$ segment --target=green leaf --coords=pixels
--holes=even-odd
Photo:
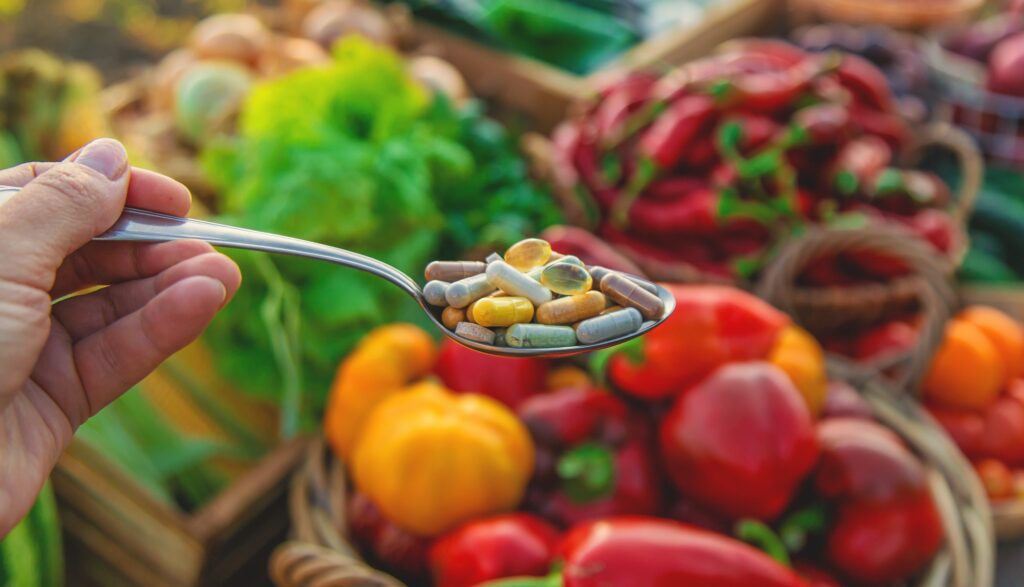
[[[846,196],[851,196],[857,193],[860,187],[860,182],[857,176],[852,172],[844,170],[836,174],[835,181],[835,186],[839,193]]]

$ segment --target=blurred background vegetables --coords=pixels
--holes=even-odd
[[[457,107],[443,96],[432,97],[406,71],[400,58],[390,50],[353,38],[336,46],[331,66],[306,70],[257,85],[243,107],[237,138],[218,141],[203,151],[204,168],[223,194],[224,219],[231,223],[327,243],[376,257],[414,276],[432,258],[456,258],[470,247],[479,254],[501,249],[559,219],[558,212],[542,190],[532,184],[510,134],[482,115],[478,106]],[[413,302],[393,287],[368,276],[313,263],[248,254],[235,255],[249,278],[247,286],[211,328],[209,338],[226,372],[245,389],[281,400],[285,408],[286,430],[295,431],[298,412],[319,413],[335,363],[373,326],[394,320],[424,320]]]

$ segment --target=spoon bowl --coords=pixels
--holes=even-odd
[[[383,262],[351,251],[290,237],[132,208],[125,208],[122,215],[108,231],[92,239],[98,241],[162,242],[187,239],[203,240],[215,246],[259,251],[314,259],[360,270],[389,281],[415,300],[431,320],[446,336],[471,349],[493,355],[513,357],[557,357],[573,355],[597,350],[625,342],[653,329],[667,318],[675,310],[675,299],[665,288],[656,285],[659,297],[664,301],[665,310],[658,320],[644,323],[638,331],[594,344],[549,348],[519,348],[490,345],[467,339],[446,328],[440,320],[441,309],[428,304],[418,283],[406,274]],[[0,204],[21,189],[16,187],[0,186]]]

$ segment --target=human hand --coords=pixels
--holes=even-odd
[[[129,168],[124,148],[112,139],[99,139],[60,163],[28,164],[0,172],[0,184],[24,188],[0,205],[0,538],[25,515],[76,428],[148,374],[165,359],[197,337],[238,288],[241,278],[236,264],[201,241],[180,241],[158,244],[90,241],[113,225],[126,205],[177,215],[186,215],[190,205],[189,191],[178,182],[149,171]],[[96,285],[110,286],[90,293],[52,302]]]

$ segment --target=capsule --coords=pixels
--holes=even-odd
[[[579,295],[591,290],[593,281],[591,275],[584,267],[575,265],[564,260],[549,265],[544,268],[541,275],[540,283],[556,294],[571,296]]]
[[[485,258],[485,262],[489,264],[495,261],[503,260],[502,256],[496,252],[493,252]]]
[[[526,323],[532,321],[534,314],[534,307],[529,300],[523,297],[487,297],[477,301],[473,305],[473,322],[486,327],[507,327],[517,323]]]
[[[623,310],[623,307],[616,304],[612,304],[612,305],[607,307],[598,314],[600,315],[604,315],[612,313]]]
[[[490,282],[486,274],[481,273],[450,284],[446,292],[446,300],[450,306],[457,308],[464,308],[474,301],[491,293],[497,289]]]
[[[504,258],[505,262],[520,271],[524,272],[535,267],[545,264],[551,256],[552,250],[550,244],[542,239],[530,238],[521,241],[511,246],[506,252]]]
[[[593,344],[626,335],[637,331],[641,326],[643,319],[639,311],[633,308],[628,308],[622,311],[591,318],[580,323],[576,328],[576,335],[580,343],[587,344]]]
[[[441,315],[441,322],[450,330],[455,330],[459,322],[462,322],[466,320],[466,313],[464,310],[448,306],[443,311]]]
[[[575,322],[596,316],[605,309],[606,296],[599,291],[589,291],[584,294],[556,299],[537,307],[536,312],[536,322],[543,324],[571,324]]]
[[[603,278],[610,273],[615,273],[623,276],[630,280],[643,289],[655,295],[658,295],[658,289],[653,283],[614,271],[598,266],[591,266],[587,268],[591,274],[595,284],[600,284]]]
[[[424,297],[429,304],[439,307],[443,307],[448,305],[446,298],[446,292],[451,283],[435,280],[429,282],[424,286],[423,291]]]
[[[561,326],[537,324],[515,324],[509,327],[505,334],[506,342],[510,347],[525,348],[547,348],[576,346],[576,333],[570,326]]]
[[[604,276],[600,283],[600,289],[610,298],[622,306],[636,308],[646,320],[657,320],[664,312],[664,304],[659,297],[643,289],[634,281],[623,275],[614,272]]]
[[[483,273],[486,268],[486,264],[482,262],[466,261],[433,261],[425,268],[425,277],[427,281],[443,281],[451,283],[476,275]]]
[[[499,288],[506,293],[513,296],[525,297],[536,306],[538,306],[551,300],[552,296],[551,292],[539,283],[506,262],[498,261],[488,265],[485,274],[487,279],[492,287]]]
[[[455,333],[464,338],[490,345],[494,343],[495,337],[495,333],[491,330],[485,327],[469,322],[461,322],[456,326]]]

